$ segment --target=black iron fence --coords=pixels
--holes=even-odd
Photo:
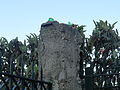
[[[34,59],[33,61],[32,59],[30,64],[31,64],[30,66],[28,71],[28,68],[24,62],[24,58],[21,58],[20,65],[16,65],[19,63],[16,63],[16,61],[13,55],[14,55],[14,54],[10,56],[9,60],[5,60],[7,59],[3,57],[1,53],[0,54],[0,90],[52,90],[52,83],[50,82],[43,81],[42,67],[41,70],[40,81],[38,78],[38,73],[35,72],[35,64],[36,66]],[[27,72],[30,71],[29,73]]]
[[[91,63],[89,67],[86,67],[86,66],[82,68],[84,70],[81,70],[80,79],[81,77],[82,83],[82,90],[120,90],[120,68],[117,64],[116,66],[103,68],[101,65],[95,64],[94,65],[92,64]]]
[[[85,71],[86,73],[85,77],[84,75],[85,79],[85,85],[83,89],[86,90],[120,90],[120,73],[115,73],[101,74],[94,74],[92,69],[93,68],[89,67],[88,68],[87,67]]]
[[[80,61],[80,73],[79,75],[81,79],[81,82],[82,90],[120,90],[120,56],[114,59],[113,58],[113,62],[108,62],[110,63],[106,64],[107,59],[106,61],[101,60],[104,58],[92,59],[92,61],[90,57],[90,60],[89,58],[86,59],[89,59],[88,62],[85,58],[84,60],[82,53],[79,55],[81,56]]]

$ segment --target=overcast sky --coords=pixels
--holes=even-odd
[[[53,18],[61,23],[68,23],[69,21],[80,25],[82,24],[86,25],[87,32],[86,33],[87,36],[91,34],[94,27],[93,20],[97,21],[101,19],[102,20],[108,20],[108,22],[113,23],[116,21],[118,21],[117,25],[116,23],[116,29],[117,27],[120,31],[120,0],[0,0],[0,37],[5,37],[9,40],[13,39],[18,36],[19,40],[23,40],[27,37],[25,36],[28,35],[31,33],[35,33],[38,35],[39,33],[41,24],[47,21],[49,17],[53,17]]]

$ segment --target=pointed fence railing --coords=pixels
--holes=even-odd
[[[114,66],[114,62],[113,64],[110,65],[112,66],[107,67],[103,67],[103,63],[99,63],[98,61],[87,62],[87,60],[83,60],[83,57],[81,52],[80,57],[81,55],[80,61],[81,59],[80,66],[80,73],[79,75],[82,81],[82,90],[120,90],[120,64],[119,60],[120,62],[120,54],[118,58],[113,61],[119,62],[118,64],[117,62]]]
[[[43,80],[43,75],[42,68],[41,66],[41,71],[40,75],[41,73],[40,77],[41,76],[40,80],[38,79],[36,79],[35,71],[34,67],[35,65],[34,60],[32,60],[31,65],[31,75],[30,77],[26,77],[25,73],[25,69],[24,58],[21,58],[21,65],[20,69],[21,69],[18,75],[15,73],[19,71],[17,70],[15,70],[16,64],[17,64],[14,59],[15,59],[12,54],[10,59],[9,57],[9,61],[7,63],[7,65],[6,65],[1,53],[0,51],[0,90],[52,90],[52,84],[51,82],[47,82]]]

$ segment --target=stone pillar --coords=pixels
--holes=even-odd
[[[82,90],[80,84],[80,80],[78,75],[80,56],[79,58],[79,53],[80,51],[79,46],[82,42],[82,38],[80,34],[77,30],[72,28],[73,27],[65,24],[61,24],[56,21],[52,21],[54,22],[48,22],[41,25],[40,35],[39,48],[39,64],[42,65],[43,69],[43,72],[44,80],[49,81],[51,81],[53,84],[53,90]]]

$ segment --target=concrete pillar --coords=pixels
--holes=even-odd
[[[79,58],[79,53],[80,51],[79,46],[82,42],[82,38],[79,32],[71,26],[64,24],[61,23],[61,24],[56,21],[52,21],[54,22],[48,22],[41,25],[40,35],[39,48],[39,64],[42,65],[43,69],[43,72],[44,80],[49,81],[51,81],[53,84],[53,90],[82,90],[80,84],[80,80],[78,75],[80,56]]]

